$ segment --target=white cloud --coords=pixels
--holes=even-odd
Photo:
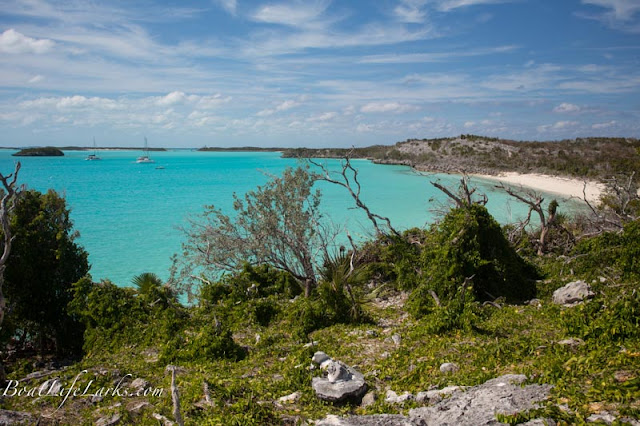
[[[576,13],[576,15],[583,18],[596,20],[615,30],[633,33],[640,33],[640,23],[637,16],[640,11],[640,0],[582,0],[583,4],[599,7],[607,9],[606,11],[595,15],[586,13],[582,11]]]
[[[551,125],[542,125],[537,127],[538,132],[542,133],[554,130],[563,130],[575,127],[579,124],[577,121],[559,121]]]
[[[505,45],[488,48],[480,48],[472,50],[455,50],[444,52],[421,53],[401,54],[395,54],[373,55],[363,57],[359,62],[362,63],[427,63],[444,62],[465,57],[471,57],[513,52],[520,47],[513,45]]]
[[[357,126],[356,131],[362,133],[370,132],[374,130],[372,126],[367,124],[361,123]]]
[[[579,124],[578,122],[574,121],[557,121],[553,126],[554,129],[563,129],[569,127],[573,127]]]
[[[476,123],[473,121],[468,121],[464,123],[464,127],[467,128],[473,127]]]
[[[596,123],[591,126],[593,130],[594,129],[603,129],[611,127],[617,124],[617,121],[613,120],[608,122],[602,123]]]
[[[575,113],[580,111],[582,109],[577,105],[569,103],[562,103],[554,108],[553,107],[553,112],[558,113]]]
[[[35,84],[43,80],[45,78],[41,75],[36,75],[28,80],[28,83],[33,84]]]
[[[0,34],[0,52],[12,54],[29,53],[41,54],[46,53],[53,49],[55,44],[52,40],[46,39],[35,39],[27,36],[13,29],[9,29]]]
[[[271,4],[260,7],[251,17],[254,21],[263,23],[276,24],[300,28],[307,27],[316,27],[320,25],[319,19],[325,11],[329,4],[328,1],[317,1],[307,2],[297,1],[290,3]]]
[[[537,66],[523,69],[522,71],[508,74],[499,74],[490,76],[486,81],[482,82],[482,86],[493,90],[506,91],[529,91],[548,88],[552,86],[554,82],[563,79],[559,74],[564,68],[553,64],[542,64]]]
[[[333,118],[337,117],[337,113],[335,112],[328,112],[324,113],[307,118],[307,120],[305,121],[312,122],[320,122],[332,120]]]
[[[216,108],[223,104],[230,102],[233,98],[230,96],[224,97],[220,94],[216,94],[211,96],[202,96],[198,98],[197,105],[198,108],[209,109]]]
[[[437,9],[445,12],[459,8],[485,4],[492,4],[512,2],[518,0],[439,0],[437,5]]]
[[[631,20],[638,11],[640,11],[640,0],[582,0],[582,4],[588,4],[602,7],[611,10],[608,12],[609,16],[617,20],[627,21]]]
[[[232,15],[236,15],[237,9],[237,0],[216,0],[215,2],[226,11]]]
[[[394,8],[394,14],[397,20],[401,22],[410,23],[424,23],[426,16],[426,12],[423,8],[427,2],[424,0],[401,0],[399,4]]]
[[[400,113],[418,110],[418,106],[406,104],[401,104],[397,102],[371,102],[361,107],[360,111],[364,113]]]
[[[117,109],[121,107],[118,102],[114,101],[113,99],[97,97],[88,97],[77,95],[72,96],[62,97],[43,97],[33,100],[23,101],[18,104],[21,109],[30,110],[35,110],[42,109],[47,110],[53,108],[61,110],[68,109],[79,109],[86,108],[106,110],[110,110]]]
[[[285,111],[292,108],[296,107],[300,105],[300,103],[294,100],[288,100],[284,101],[276,107],[276,111]]]
[[[185,102],[188,98],[184,92],[176,91],[170,93],[165,96],[158,98],[155,103],[160,106],[167,106]]]
[[[278,112],[285,111],[300,105],[300,102],[293,100],[285,100],[274,108],[260,110],[256,115],[260,117],[264,117],[272,115]]]

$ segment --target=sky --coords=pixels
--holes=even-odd
[[[141,146],[145,135],[151,147],[249,146],[345,147],[389,144],[408,139],[475,134],[519,140],[552,140],[591,136],[640,137],[640,0],[280,0],[268,1],[232,0],[128,1],[0,0],[0,146],[73,145],[90,146],[94,137],[99,146]]]

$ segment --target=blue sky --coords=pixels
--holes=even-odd
[[[359,146],[470,133],[522,140],[551,140],[584,136],[640,136],[640,0],[277,0],[270,2],[239,0],[163,1],[101,1],[0,0],[0,146],[55,145],[90,145],[93,136],[102,146],[140,146],[145,134],[153,146],[178,147],[221,146]]]

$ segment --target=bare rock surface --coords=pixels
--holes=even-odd
[[[330,415],[316,423],[317,426],[413,426],[414,424],[409,421],[405,416],[399,415],[381,414],[383,415],[354,416],[346,417],[339,417],[334,415]]]
[[[581,280],[577,281],[573,281],[558,289],[553,294],[553,303],[563,305],[569,307],[573,306],[582,302],[586,299],[591,298],[595,295],[588,284],[584,281]]]
[[[342,426],[421,426],[444,425],[476,426],[489,425],[500,425],[495,416],[498,413],[509,415],[527,411],[535,408],[548,397],[551,386],[534,384],[525,386],[520,386],[527,378],[523,375],[506,375],[488,381],[481,385],[466,389],[468,390],[448,388],[449,398],[439,401],[435,405],[410,410],[408,416],[396,415],[378,415],[341,417],[329,416],[315,424],[323,426],[335,425]],[[535,419],[526,424],[532,425],[544,424],[542,419]]]
[[[551,385],[529,385],[524,387],[518,386],[526,380],[526,375],[506,375],[488,381],[481,385],[470,388],[464,392],[453,392],[450,398],[441,401],[433,406],[414,409],[409,411],[409,418],[416,425],[443,425],[447,424],[464,426],[497,425],[502,424],[495,419],[495,414],[500,413],[510,415],[536,408],[538,403],[546,399],[551,388]]]

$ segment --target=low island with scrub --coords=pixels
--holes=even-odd
[[[49,156],[65,156],[62,150],[58,148],[50,146],[46,147],[38,147],[21,149],[21,150],[11,155],[13,156],[34,157]]]

